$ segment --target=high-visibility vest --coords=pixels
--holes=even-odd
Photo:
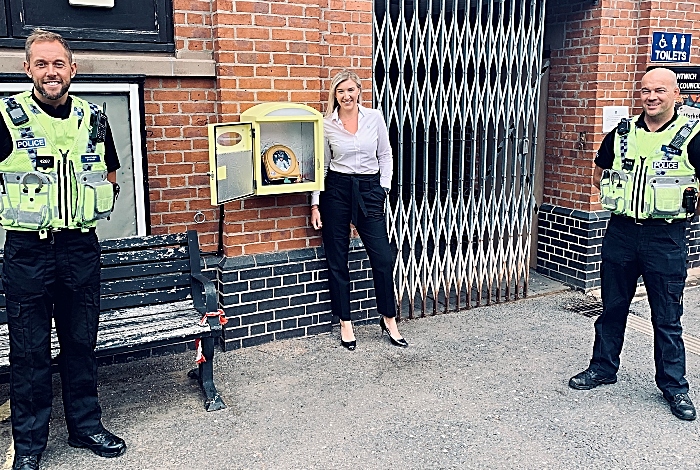
[[[686,208],[683,207],[684,191],[698,192],[698,180],[695,170],[688,160],[688,143],[700,130],[699,122],[678,114],[676,120],[661,132],[648,132],[637,127],[631,118],[624,120],[618,125],[614,143],[614,158],[612,168],[604,170],[600,183],[601,201],[603,208],[610,210],[614,213],[638,219],[658,218],[667,219],[679,219],[687,217]]]
[[[107,179],[107,168],[105,160],[105,145],[106,121],[99,107],[72,95],[72,111],[67,119],[54,118],[45,113],[34,101],[30,91],[1,99],[0,112],[10,132],[13,144],[13,151],[0,165],[0,223],[5,229],[41,231],[56,229],[88,229],[95,226],[97,220],[107,218],[114,209],[114,187]]]

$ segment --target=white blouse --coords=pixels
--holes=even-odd
[[[332,115],[324,119],[324,177],[329,168],[336,172],[348,174],[371,174],[380,173],[380,185],[385,188],[390,188],[391,184],[393,169],[392,151],[390,146],[388,132],[383,116],[379,111],[358,105],[359,111],[357,132],[353,134],[346,130],[338,116],[337,107]],[[315,190],[312,194],[311,204],[318,204],[320,192]]]

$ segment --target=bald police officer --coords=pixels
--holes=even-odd
[[[601,288],[603,312],[596,321],[593,354],[588,368],[570,379],[570,388],[585,390],[616,382],[627,317],[639,275],[643,278],[650,304],[654,334],[655,381],[675,416],[684,420],[695,420],[696,410],[688,394],[689,386],[685,376],[685,353],[680,319],[683,312],[682,302],[686,276],[686,232],[690,219],[697,210],[698,177],[700,166],[700,126],[697,121],[677,114],[675,107],[680,92],[675,74],[670,69],[658,68],[647,72],[642,79],[640,94],[643,112],[638,118],[621,121],[618,127],[606,136],[596,158],[595,184],[600,188],[601,204],[612,213],[602,245]]]

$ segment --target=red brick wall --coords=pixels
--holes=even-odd
[[[180,53],[185,52],[199,52],[204,51],[209,52],[213,51],[212,19],[212,6],[213,2],[210,0],[173,0],[175,48]]]
[[[544,202],[554,205],[590,211],[600,209],[597,192],[592,185],[595,153],[604,136],[602,129],[602,107],[610,105],[629,105],[633,113],[640,113],[635,89],[649,63],[651,36],[653,31],[695,32],[700,24],[700,3],[692,1],[657,1],[601,0],[595,7],[588,1],[547,2],[547,25],[565,26],[564,48],[552,49],[548,110],[545,168]],[[691,52],[692,62],[699,63],[697,36]]]
[[[371,77],[372,38],[371,33],[371,1],[302,0],[279,1],[218,0],[214,16],[214,54],[217,70],[217,87],[219,91],[221,120],[237,121],[240,113],[258,103],[268,101],[289,101],[307,104],[321,111],[327,98],[328,80],[337,69],[343,67],[362,68],[363,77]],[[226,205],[224,246],[227,256],[294,249],[321,245],[320,234],[309,227],[309,201],[306,193],[249,199]]]
[[[209,203],[209,180],[208,145],[206,125],[216,119],[216,91],[213,79],[181,78],[152,78],[146,80],[144,97],[146,125],[149,191],[151,218],[151,229],[153,234],[179,232],[188,229],[197,229],[200,234],[200,242],[205,250],[215,249],[217,243],[218,209]],[[201,210],[205,221],[199,225],[194,222],[194,215]]]
[[[179,56],[188,52],[211,51],[216,62],[216,78],[147,79],[145,86],[145,97],[152,233],[165,233],[197,228],[203,250],[214,250],[218,242],[218,208],[210,205],[209,198],[207,123],[225,121],[234,122],[245,109],[264,101],[289,101],[303,103],[324,111],[330,77],[342,67],[354,67],[364,80],[365,101],[371,102],[372,44],[372,0],[292,0],[288,1],[228,0],[174,0],[175,41]],[[307,193],[253,198],[226,205],[224,244],[227,256],[294,249],[320,245],[320,234],[308,226],[309,204]],[[193,219],[200,210],[206,221],[198,225]]]

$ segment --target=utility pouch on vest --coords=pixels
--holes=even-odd
[[[36,172],[28,172],[26,173],[7,173],[3,174],[6,194],[2,194],[1,201],[0,215],[3,219],[3,225],[34,230],[40,230],[48,227],[52,219],[55,210],[51,202],[51,195],[55,182],[53,175]]]
[[[612,211],[624,211],[625,196],[625,192],[628,184],[630,184],[628,175],[624,172],[616,170],[607,169],[603,171],[600,183],[600,195],[601,205],[606,209]]]
[[[687,187],[683,192],[683,201],[682,206],[685,210],[687,214],[694,214],[696,210],[698,196],[698,192],[697,188],[693,187]]]
[[[79,214],[80,222],[87,223],[102,219],[106,219],[112,212],[114,205],[114,189],[112,183],[101,179],[98,181],[90,180],[87,175],[96,175],[94,173],[79,175],[79,179],[82,190],[82,214]]]
[[[655,176],[650,179],[648,186],[651,188],[649,205],[650,209],[650,216],[660,218],[676,216],[682,213],[684,214],[687,212],[683,206],[683,189],[687,186],[694,186],[695,182],[693,177],[672,177]]]

